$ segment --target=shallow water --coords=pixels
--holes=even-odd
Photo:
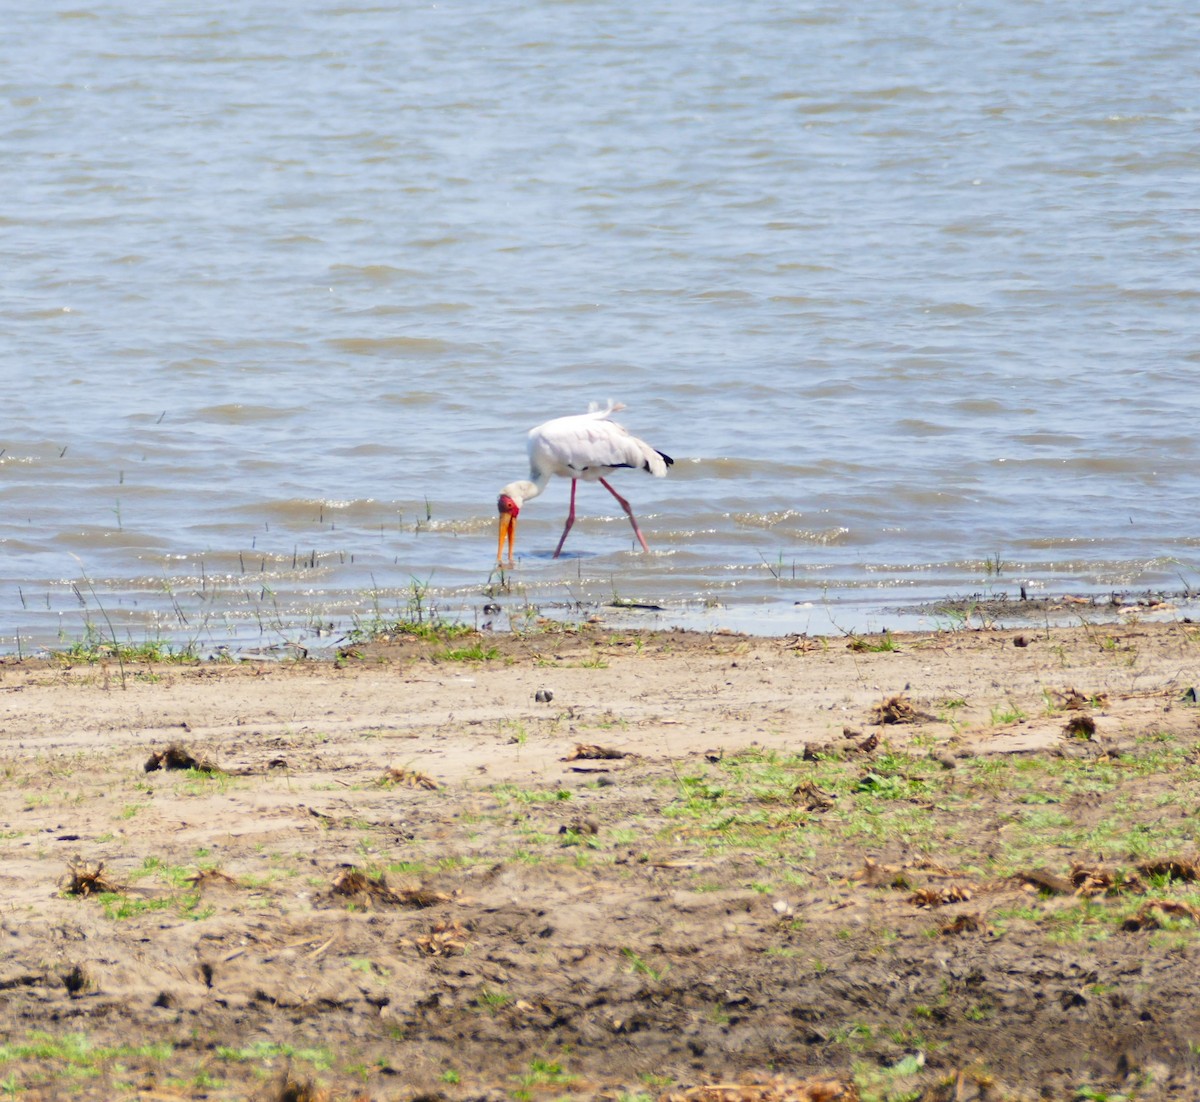
[[[1200,296],[1192,62],[1200,45],[1200,15],[1153,2],[1131,11],[1048,10],[1010,2],[828,6],[554,2],[422,7],[312,3],[213,4],[200,11],[116,0],[13,13],[0,48],[0,156],[4,410],[0,460],[0,650],[24,650],[93,631],[240,647],[299,641],[430,603],[480,624],[622,598],[664,607],[652,620],[765,631],[854,629],[896,621],[895,608],[951,593],[1187,591],[1200,584],[1194,319]],[[524,430],[611,396],[628,404],[623,423],[678,460],[668,480],[619,475],[654,553],[641,556],[608,494],[585,485],[565,558],[550,560],[567,505],[562,483],[522,513],[520,565],[492,589],[496,490],[524,474]]]

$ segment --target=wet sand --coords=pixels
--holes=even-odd
[[[2,1084],[24,1098],[492,1098],[661,1096],[712,1083],[759,1084],[746,1097],[805,1097],[799,1084],[821,1077],[834,1098],[1076,1098],[1079,1091],[1139,1088],[1138,1098],[1180,1098],[1197,1089],[1195,837],[1200,631],[1191,624],[1124,624],[1018,631],[968,631],[826,640],[575,629],[425,642],[402,638],[353,649],[335,663],[187,664],[8,662],[0,666],[5,781],[0,803]],[[173,745],[202,768],[146,768]]]

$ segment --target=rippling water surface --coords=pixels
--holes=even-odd
[[[484,4],[212,3],[194,11],[160,0],[73,1],[9,13],[0,47],[0,378],[0,649],[24,651],[87,631],[239,647],[295,642],[403,610],[417,596],[476,623],[620,597],[666,610],[645,620],[764,631],[848,629],[890,622],[897,606],[968,592],[1188,591],[1200,584],[1196,313],[1200,310],[1199,117],[1194,90],[1200,14],[1154,1],[1119,11],[1014,2],[822,4],[507,0]],[[567,484],[555,485],[522,513],[523,559],[489,591],[498,487],[524,475],[524,432],[533,424],[613,396],[629,405],[621,420],[678,461],[667,480],[620,475],[654,553],[633,555],[630,529],[604,490],[584,485],[565,558],[550,559],[566,510]]]

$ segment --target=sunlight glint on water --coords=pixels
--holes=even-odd
[[[898,622],[896,608],[969,592],[1189,591],[1200,584],[1194,319],[1200,300],[1194,107],[1184,91],[1200,36],[1200,17],[1160,3],[1098,14],[994,2],[811,10],[765,3],[737,13],[717,4],[501,4],[490,9],[216,4],[197,10],[119,2],[13,13],[0,53],[4,97],[2,367],[7,389],[0,458],[0,649],[22,651],[98,629],[233,647],[338,638],[349,625],[405,610],[416,587],[468,621],[502,626],[539,608],[567,615],[617,597],[666,610],[624,614],[636,622],[773,631],[854,629]],[[678,460],[668,480],[621,476],[654,553],[642,557],[607,494],[586,485],[565,558],[550,560],[566,509],[567,485],[554,486],[522,514],[525,556],[489,612],[497,489],[524,474],[524,430],[611,396],[627,403],[624,423]]]

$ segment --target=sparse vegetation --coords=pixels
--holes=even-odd
[[[441,644],[473,634],[475,630],[469,625],[446,618],[431,599],[429,579],[422,581],[413,577],[403,607],[391,614],[384,612],[378,591],[372,592],[372,610],[366,618],[358,618],[346,637],[350,647],[383,639],[403,637]]]
[[[885,631],[881,636],[875,637],[856,635],[850,636],[848,645],[851,650],[869,653],[885,653],[898,651],[900,648],[890,631]]]
[[[762,1022],[808,1038],[822,1070],[876,1102],[939,1097],[950,1072],[968,1094],[986,1073],[963,1059],[988,1038],[992,1095],[1029,1086],[1027,1068],[1070,1066],[1038,1047],[1058,1042],[1102,1054],[1104,1040],[1148,1012],[1188,1053],[1193,957],[1200,949],[1200,729],[1179,685],[1131,674],[1086,632],[1061,637],[1070,678],[1045,640],[1037,678],[920,679],[916,674],[960,647],[1029,659],[1004,639],[894,637],[896,649],[807,651],[720,637],[685,650],[690,675],[666,694],[650,678],[661,648],[608,631],[600,640],[567,640],[562,679],[533,665],[555,647],[497,642],[513,671],[439,669],[441,642],[423,648],[410,666],[331,673],[319,710],[303,712],[296,689],[317,672],[228,670],[230,687],[274,683],[273,714],[224,712],[206,696],[205,731],[187,735],[231,771],[144,772],[146,754],[175,736],[118,731],[60,753],[35,736],[7,743],[0,854],[25,876],[44,862],[47,882],[10,877],[14,929],[5,992],[10,1038],[0,1049],[0,1091],[19,1098],[65,1083],[84,1096],[127,1098],[152,1079],[160,1093],[249,1098],[290,1084],[314,1097],[385,1097],[395,1089],[499,1092],[518,1101],[569,1096],[598,1084],[631,1102],[695,1084],[701,1046],[708,1078],[735,1084],[761,1069]],[[202,1024],[162,1034],[161,1049],[134,1043],[186,1001],[206,1008]],[[1129,1076],[1097,1056],[1088,1078],[1062,1089],[1122,1092]],[[1067,738],[1066,718],[1095,717],[1092,738]],[[608,1059],[616,1042],[628,1058],[619,1082]],[[22,1026],[51,1008],[44,1039]],[[533,698],[543,684],[555,691],[553,710]],[[1052,753],[1022,741],[1041,730]],[[364,728],[364,700],[380,715]],[[129,1009],[110,998],[120,982]]]
[[[104,636],[93,624],[87,623],[83,638],[66,643],[52,652],[60,662],[81,663],[92,665],[112,661],[136,664],[196,663],[201,659],[194,643],[176,644],[160,639],[151,639],[140,642],[121,641],[111,636]]]
[[[486,645],[481,642],[477,642],[465,647],[449,648],[441,652],[439,656],[443,661],[485,662],[493,660],[499,656],[499,649],[493,646]]]

